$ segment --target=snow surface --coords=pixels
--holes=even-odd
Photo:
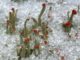
[[[72,35],[70,39],[64,31],[63,33],[62,25],[61,25],[67,17],[65,16],[67,16],[67,12],[72,10],[73,9],[77,9],[78,4],[80,4],[80,0],[65,0],[62,4],[58,3],[61,1],[59,0],[51,0],[53,4],[54,5],[51,5],[53,7],[52,11],[52,15],[53,19],[50,23],[49,21],[49,26],[51,27],[53,31],[52,34],[49,35],[49,42],[50,46],[53,46],[53,49],[55,48],[59,48],[60,50],[60,54],[61,56],[65,56],[65,60],[77,60],[75,59],[80,58],[80,32],[79,27],[80,29],[80,23],[79,25],[80,21],[80,14],[77,14],[74,18],[74,24],[78,25],[74,29],[72,29],[72,33],[71,33]],[[32,16],[36,18],[37,18],[38,14],[39,14],[41,9],[41,4],[44,2],[40,2],[32,1],[34,2],[30,1],[32,0],[20,3],[12,2],[9,0],[0,0],[0,60],[17,60],[18,56],[17,58],[16,49],[16,45],[18,44],[19,38],[19,34],[17,33],[16,35],[12,35],[12,36],[6,34],[5,31],[6,31],[5,28],[5,22],[8,15],[8,13],[12,7],[13,7],[18,10],[17,15],[17,16],[19,20],[17,27],[16,26],[17,30],[18,30],[22,28],[26,17]],[[60,56],[57,55],[57,52],[54,51],[54,54],[49,56],[47,59],[45,59],[46,55],[50,54],[47,51],[47,49],[51,49],[52,47],[51,47],[46,48],[43,52],[42,55],[38,56],[40,57],[35,57],[33,54],[31,57],[27,59],[21,59],[24,60],[60,60]],[[46,13],[47,15],[48,9],[50,5],[49,5],[47,5],[47,8],[43,18],[45,19],[46,15],[45,17]],[[78,32],[78,37],[75,37],[75,33]],[[51,1],[49,0],[49,2],[50,4],[50,2]]]

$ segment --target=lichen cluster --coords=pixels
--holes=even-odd
[[[34,26],[33,24],[31,28],[26,27],[26,25],[30,19],[29,18],[25,20],[24,24],[24,28],[21,30],[20,35],[20,45],[18,46],[19,48],[18,47],[17,53],[19,57],[18,60],[19,60],[23,57],[28,57],[32,54],[35,54],[33,55],[38,56],[41,52],[41,42],[42,40],[44,44],[47,45],[48,43],[48,36],[50,31],[51,33],[50,27],[49,29],[48,23],[44,22],[43,22],[41,18],[46,8],[46,4],[42,4],[42,8],[40,13],[38,17],[38,19],[32,18],[34,17],[30,18],[33,20]],[[19,47],[19,46],[20,46],[21,47]]]
[[[16,14],[17,13],[15,9],[13,8],[12,8],[10,13],[9,11],[9,16],[6,22],[6,33],[9,34],[14,34],[16,30],[16,23],[17,19]]]

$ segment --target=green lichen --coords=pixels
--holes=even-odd
[[[26,26],[28,22],[30,19],[26,19],[24,23],[24,27],[21,31],[20,36],[20,44],[24,46],[24,48],[21,48],[25,50],[26,51],[20,51],[19,54],[19,58],[21,58],[25,56],[25,57],[29,57],[31,54],[35,54],[33,55],[38,56],[41,52],[40,47],[38,48],[32,48],[31,48],[30,44],[32,43],[29,42],[27,43],[23,42],[23,39],[27,37],[31,38],[30,39],[30,41],[34,38],[33,44],[34,42],[33,46],[34,44],[34,47],[36,46],[35,45],[40,45],[40,40],[37,39],[38,36],[39,39],[43,39],[40,37],[41,36],[37,34],[32,31],[32,30],[36,29],[40,29],[41,30],[40,33],[44,34],[42,36],[45,38],[42,40],[48,40],[48,37],[44,36],[49,33],[48,27],[48,23],[43,22],[41,18],[45,10],[45,7],[42,7],[42,9],[38,17],[38,20],[32,17],[31,20],[33,21],[34,25],[33,24],[31,28],[27,28],[27,26]]]
[[[6,33],[9,34],[13,34],[16,30],[16,26],[15,28],[17,19],[16,14],[17,13],[14,9],[14,7],[12,11],[13,12],[9,12],[9,17],[7,21],[7,23],[6,30],[7,28]]]

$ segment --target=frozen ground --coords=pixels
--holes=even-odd
[[[73,9],[77,9],[77,7],[80,3],[80,0],[65,0],[61,5],[58,0],[54,0],[54,1],[52,0],[53,5],[51,5],[53,7],[52,12],[52,17],[53,19],[50,23],[49,21],[49,26],[51,27],[53,31],[51,35],[49,37],[49,43],[51,47],[52,45],[54,49],[55,48],[60,49],[60,55],[59,57],[57,54],[58,53],[54,51],[54,54],[50,56],[46,59],[45,58],[45,56],[49,53],[45,53],[48,51],[46,50],[45,50],[46,52],[43,51],[43,54],[39,57],[34,57],[33,55],[28,59],[22,59],[24,60],[60,60],[60,57],[61,56],[64,56],[65,58],[65,60],[77,60],[77,58],[80,58],[80,30],[77,28],[80,28],[80,23],[79,25],[80,21],[80,13],[75,16],[74,20],[74,24],[75,24],[78,26],[74,28],[72,32],[72,38],[70,38],[63,32],[61,22],[62,24],[65,19],[66,21],[67,11],[71,11]],[[27,1],[23,3],[16,3],[12,2],[9,0],[0,0],[0,60],[17,60],[16,50],[16,46],[19,40],[19,37],[18,32],[16,35],[12,35],[12,36],[6,34],[5,31],[6,31],[5,29],[5,25],[6,17],[8,14],[8,13],[12,7],[16,8],[18,11],[17,16],[19,20],[17,27],[16,26],[17,30],[18,30],[22,28],[24,23],[25,18],[29,16],[33,16],[33,17],[37,18],[38,14],[39,14],[41,9],[41,4],[44,2],[35,2],[37,1],[32,2],[31,0],[27,2]],[[48,6],[47,7],[46,11],[44,14],[43,18],[45,19],[46,16],[44,16],[48,13],[45,13],[48,12],[48,9],[50,5],[46,5]],[[77,31],[78,33],[78,37],[74,37],[76,36],[74,35]],[[49,49],[51,48],[49,47],[48,47]]]

